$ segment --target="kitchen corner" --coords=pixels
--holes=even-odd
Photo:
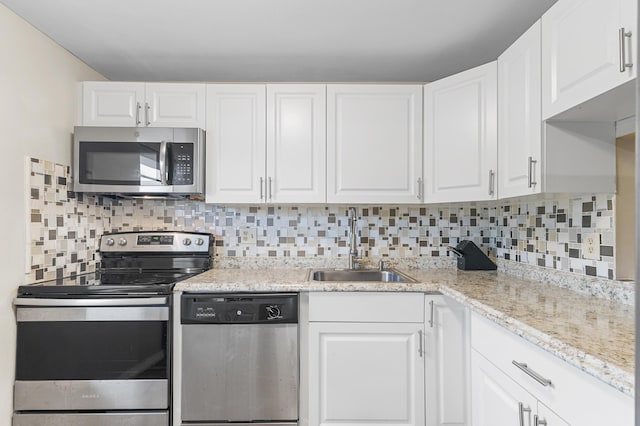
[[[411,269],[396,261],[395,267],[416,279],[417,283],[343,282],[317,282],[309,279],[309,269],[293,267],[292,262],[280,268],[275,262],[264,261],[263,266],[238,269],[213,269],[177,284],[175,288],[177,292],[429,292],[439,292],[451,297],[477,313],[508,329],[526,340],[630,396],[634,395],[634,329],[633,284],[548,271],[532,266],[511,266],[516,262],[502,261],[498,271],[460,271],[455,269],[453,259],[442,260],[431,267]],[[564,277],[564,287],[544,281]],[[606,294],[607,298],[590,296],[591,289]],[[525,274],[526,268],[530,278],[517,277]]]

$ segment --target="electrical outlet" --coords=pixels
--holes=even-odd
[[[255,228],[250,228],[248,229],[241,229],[240,232],[240,242],[243,244],[256,244],[257,238],[257,232]]]
[[[600,258],[599,248],[600,244],[600,233],[589,233],[582,235],[582,254],[584,259],[599,260]]]

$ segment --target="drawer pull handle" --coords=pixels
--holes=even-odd
[[[525,426],[524,423],[524,414],[525,412],[529,414],[530,416],[531,411],[530,407],[525,408],[523,403],[519,401],[518,406],[519,404],[519,426]],[[530,422],[530,417],[529,419],[529,424]]]
[[[527,363],[519,363],[513,359],[512,364],[514,365],[531,377],[539,383],[544,386],[551,386],[552,384],[551,380],[547,379],[528,367]]]

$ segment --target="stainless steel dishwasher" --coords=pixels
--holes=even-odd
[[[184,293],[181,302],[182,360],[181,401],[182,424],[216,425],[234,422],[234,426],[257,423],[262,426],[275,425],[296,425],[298,421],[299,357],[298,350],[298,294],[208,294]]]

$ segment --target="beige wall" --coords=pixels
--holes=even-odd
[[[76,93],[76,82],[84,80],[104,80],[104,78],[2,5],[0,5],[0,149],[0,183],[2,190],[2,207],[0,211],[0,263],[2,274],[0,285],[0,379],[0,424],[9,425],[12,409],[12,392],[15,357],[15,320],[12,303],[17,287],[25,279],[26,257],[26,234],[27,214],[26,209],[25,156],[32,156],[65,164],[71,164],[71,131],[75,121]]]
[[[616,173],[617,177],[616,214],[615,220],[616,226],[616,278],[622,280],[635,280],[635,274],[635,217],[636,190],[635,185],[635,133],[616,139]]]

